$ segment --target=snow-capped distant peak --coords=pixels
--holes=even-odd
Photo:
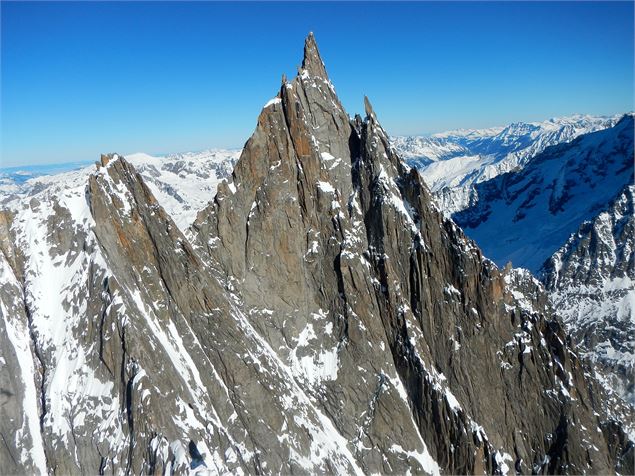
[[[206,206],[214,197],[218,183],[230,175],[233,168],[241,153],[241,149],[209,149],[204,151],[180,153],[163,156],[155,156],[141,152],[124,155],[127,161],[131,163],[141,175],[153,194],[183,232],[188,229],[194,220],[198,211]],[[0,175],[0,203],[11,208],[11,203],[21,203],[21,197],[45,192],[48,196],[61,194],[64,190],[85,185],[88,177],[94,170],[93,164],[73,170],[67,170],[52,174],[48,174],[50,166],[34,167],[27,180],[18,180],[11,174]],[[68,164],[68,168],[75,168],[78,164]],[[62,166],[56,170],[63,170]]]
[[[523,166],[533,157],[553,145],[569,142],[581,135],[611,127],[616,124],[623,115],[617,115],[608,117],[577,114],[575,115],[549,119],[541,122],[516,122],[508,125],[483,129],[461,129],[435,134],[429,137],[414,136],[410,137],[396,137],[392,139],[393,145],[403,158],[412,166],[418,168],[424,179],[435,194],[445,214],[451,215],[475,203],[474,186],[479,183]]]

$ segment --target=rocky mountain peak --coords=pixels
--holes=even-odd
[[[374,116],[374,111],[370,101],[367,96],[364,96],[364,103],[365,113],[368,119]]]
[[[101,154],[99,163],[97,164],[106,167],[111,160],[118,158],[118,154],[114,153],[109,153],[107,154]]]
[[[231,182],[221,187],[213,203],[200,213],[193,230],[199,246],[234,293],[244,315],[286,366],[307,394],[315,397],[340,433],[347,434],[356,460],[362,469],[405,472],[408,467],[427,472],[505,472],[514,464],[518,472],[582,472],[590,464],[594,471],[604,472],[616,462],[606,455],[608,444],[595,429],[602,426],[586,402],[597,401],[583,368],[566,343],[565,333],[551,313],[543,289],[529,274],[510,269],[501,273],[435,206],[419,175],[405,166],[391,147],[367,97],[365,101],[366,120],[349,119],[327,78],[303,69],[264,107],[255,130],[236,165]],[[312,69],[319,57],[312,34],[306,42],[304,66]],[[576,452],[570,448],[588,446],[582,441],[594,441],[599,453]],[[407,453],[419,457],[402,460]]]
[[[308,72],[312,76],[320,77],[328,81],[328,76],[323,62],[321,58],[315,38],[312,32],[310,32],[305,40],[304,49],[304,55],[302,63],[302,69]]]

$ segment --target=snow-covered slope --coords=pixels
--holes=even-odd
[[[550,147],[530,160],[522,169],[501,175],[476,185],[475,192],[480,199],[475,204],[452,216],[482,248],[487,255],[500,265],[512,260],[514,265],[527,268],[534,272],[559,248],[584,220],[591,219],[610,202],[625,185],[633,182],[633,115],[626,115],[612,128],[581,136],[571,142]]]
[[[631,404],[635,406],[635,392],[633,378],[635,359],[635,216],[635,186],[628,184],[618,195],[608,207],[591,220],[584,223],[548,261],[540,272],[540,276],[551,296],[555,307],[563,318],[568,328],[585,349],[585,354],[595,362],[607,379],[607,388],[614,389]]]
[[[397,150],[404,160],[423,171],[430,164],[438,161],[449,160],[455,157],[462,156],[470,156],[469,148],[457,141],[435,135],[430,137],[418,136],[399,136],[391,138],[391,145]]]
[[[229,176],[242,150],[211,149],[199,152],[191,152],[161,156],[153,156],[143,153],[127,154],[126,159],[133,164],[158,201],[170,215],[180,229],[184,232],[192,224],[198,211],[205,207],[210,199],[214,196],[218,183]],[[74,163],[56,166],[34,166],[27,170],[6,171],[0,175],[0,203],[8,207],[12,203],[23,201],[24,197],[36,196],[43,191],[50,188],[50,193],[55,194],[79,181],[85,180],[94,170],[94,165],[82,165]]]
[[[572,142],[549,147],[517,169],[471,187],[474,204],[452,216],[479,244],[487,255],[501,265],[510,260],[517,266],[526,267],[539,274],[549,293],[554,306],[563,318],[568,330],[582,345],[584,355],[593,362],[607,389],[612,389],[631,404],[635,403],[633,388],[633,362],[635,358],[635,270],[633,250],[635,246],[635,227],[633,219],[633,115],[626,115],[620,122],[611,128],[580,136]],[[453,195],[447,188],[440,191],[447,198]]]
[[[153,157],[146,154],[134,154],[126,156],[127,160],[133,164],[160,203],[183,232],[194,222],[197,212],[206,206],[208,202],[214,195],[219,182],[230,176],[234,166],[240,155],[241,149],[236,150],[211,150],[169,155],[165,157]]]
[[[407,162],[418,169],[434,193],[442,209],[449,215],[476,203],[478,196],[473,192],[476,184],[523,166],[531,158],[552,145],[571,141],[580,135],[611,127],[618,121],[621,115],[609,117],[599,117],[587,115],[575,115],[533,123],[514,123],[507,126],[477,130],[457,130],[436,134],[429,137],[397,137],[392,139],[392,144]]]

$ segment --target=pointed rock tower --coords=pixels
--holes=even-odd
[[[607,415],[595,386],[570,348],[565,333],[548,308],[542,287],[528,274],[515,270],[500,271],[452,222],[441,215],[417,172],[408,168],[396,155],[367,98],[365,102],[366,117],[350,119],[335,94],[313,37],[309,34],[299,75],[290,82],[284,81],[277,96],[266,104],[229,182],[220,187],[212,204],[200,213],[193,229],[198,238],[197,248],[204,251],[250,322],[284,364],[291,368],[294,379],[331,421],[364,473],[447,472],[453,474],[493,472],[613,472],[632,448]]]

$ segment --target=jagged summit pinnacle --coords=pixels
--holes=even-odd
[[[119,157],[117,153],[108,153],[106,154],[101,154],[100,157],[100,162],[98,162],[98,166],[99,164],[104,167],[107,166],[110,161]]]
[[[370,118],[374,116],[374,111],[369,99],[365,94],[364,98],[364,102],[365,112],[366,116]]]
[[[306,70],[311,76],[318,76],[328,80],[328,76],[323,62],[321,58],[313,32],[310,32],[305,40],[304,51],[304,55],[302,65],[302,69]]]

